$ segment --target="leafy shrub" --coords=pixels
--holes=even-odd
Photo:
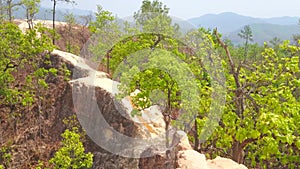
[[[68,128],[62,135],[63,139],[62,143],[63,143],[62,147],[56,152],[54,157],[50,159],[50,163],[53,164],[55,169],[68,169],[73,168],[71,169],[91,168],[93,163],[93,154],[89,153],[85,153],[84,149],[83,144],[80,140],[80,135],[76,132],[77,130],[75,127],[71,132]]]

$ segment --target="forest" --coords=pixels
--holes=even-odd
[[[161,107],[166,127],[166,137],[170,136],[168,130],[172,128],[185,131],[194,150],[204,154],[209,159],[219,156],[229,158],[252,169],[285,168],[297,169],[300,165],[300,35],[294,35],[294,41],[274,39],[261,45],[253,43],[253,35],[250,26],[246,25],[238,35],[244,41],[244,45],[235,45],[228,39],[222,37],[217,28],[210,29],[196,28],[191,24],[183,29],[182,22],[176,22],[169,14],[169,8],[160,1],[143,0],[142,5],[128,20],[121,20],[98,5],[94,16],[85,16],[77,17],[73,14],[65,14],[65,24],[59,26],[55,21],[55,11],[56,5],[76,3],[68,0],[53,0],[53,23],[50,27],[35,23],[35,15],[38,11],[40,0],[23,0],[19,2],[8,0],[2,0],[0,11],[0,34],[2,38],[0,48],[0,168],[91,168],[93,163],[93,154],[85,150],[84,145],[87,136],[74,116],[62,120],[66,127],[61,136],[63,140],[55,145],[56,152],[50,153],[45,150],[37,150],[36,157],[16,163],[14,149],[18,143],[18,139],[24,135],[23,129],[36,126],[33,130],[34,135],[27,134],[26,138],[33,137],[35,144],[43,144],[48,138],[44,136],[53,106],[51,100],[55,100],[60,92],[53,92],[72,79],[71,73],[66,65],[55,65],[51,59],[50,54],[56,48],[85,58],[98,65],[98,70],[105,72],[114,80],[120,82],[118,98],[123,98],[138,90],[137,94],[131,97],[134,107],[131,116],[141,116],[140,111],[156,104]],[[28,28],[24,33],[18,26],[18,21],[14,19],[12,14],[17,6],[25,8]],[[165,146],[171,146],[168,138]]]

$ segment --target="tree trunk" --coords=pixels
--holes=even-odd
[[[168,97],[167,104],[165,109],[163,113],[165,124],[165,128],[166,148],[167,148],[166,155],[167,162],[165,166],[165,168],[173,168],[172,164],[174,160],[172,157],[171,152],[172,154],[172,150],[168,149],[170,148],[169,131],[169,130],[171,119],[170,115],[171,115],[171,97],[171,89],[168,89],[168,94],[167,92]]]
[[[55,34],[56,36],[55,27],[55,21],[56,7],[56,0],[53,0],[53,38],[52,41],[54,46],[55,44]]]
[[[248,39],[246,39],[244,50],[244,60],[246,60],[248,53]]]
[[[244,156],[243,152],[243,148],[242,144],[237,141],[234,141],[233,145],[232,146],[232,159],[238,163],[240,164],[243,163],[243,157],[244,159],[243,155]]]
[[[195,125],[194,123],[195,127],[194,138],[195,139],[194,150],[197,151],[198,151],[199,143],[198,129],[197,120],[197,116],[194,121],[195,121]]]
[[[12,1],[8,1],[7,8],[9,9],[7,9],[9,20],[9,22],[12,22]]]
[[[32,20],[30,17],[29,9],[26,9],[26,13],[27,21],[29,28],[29,29],[33,29],[33,25]]]
[[[107,61],[106,66],[107,64],[106,69],[108,70],[106,70],[108,74],[110,73],[109,70],[109,61],[110,57],[109,59],[110,55],[109,57],[110,54],[108,52],[106,56],[107,58],[106,57]]]

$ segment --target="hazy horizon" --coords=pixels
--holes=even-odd
[[[285,16],[296,17],[300,17],[300,9],[299,11],[300,1],[298,0],[267,0],[263,1],[259,0],[226,0],[226,3],[222,0],[213,0],[209,1],[199,0],[173,1],[175,0],[162,0],[160,1],[170,9],[170,15],[180,18],[187,19],[198,17],[207,14],[219,14],[225,12],[232,12],[241,15],[259,18],[284,17]],[[96,6],[97,4],[101,5],[104,9],[111,12],[119,17],[125,17],[130,16],[140,8],[142,0],[127,0],[129,1],[121,0],[89,0],[89,4],[86,0],[74,0],[78,5],[67,5],[60,2],[57,6],[59,8],[74,8],[86,10],[96,11]],[[51,7],[52,2],[48,0],[42,0],[42,6],[47,7]]]

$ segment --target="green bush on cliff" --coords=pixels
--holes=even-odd
[[[55,169],[70,169],[68,168],[76,169],[87,168],[91,168],[93,163],[93,154],[89,152],[90,153],[85,153],[84,149],[83,144],[80,140],[80,136],[77,132],[76,127],[75,130],[71,131],[68,128],[62,135],[63,139],[62,144],[63,144],[61,148],[56,152],[54,157],[50,159],[49,163],[53,164]]]

